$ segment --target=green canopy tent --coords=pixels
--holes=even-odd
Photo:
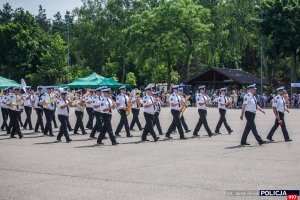
[[[114,88],[122,86],[122,84],[117,82],[111,78],[106,78],[94,72],[90,75],[86,77],[77,79],[73,82],[69,84],[65,84],[70,88],[97,88],[102,86],[106,86],[110,88]]]
[[[13,80],[8,79],[0,76],[0,89],[2,89],[12,86],[20,86],[20,84],[19,84]]]

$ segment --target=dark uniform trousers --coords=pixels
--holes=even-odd
[[[112,144],[116,143],[116,141],[115,137],[113,133],[111,122],[111,116],[112,118],[111,114],[103,113],[101,113],[103,124],[102,128],[101,129],[100,133],[98,137],[97,142],[102,142],[102,141],[104,138],[106,133],[108,133],[109,136],[112,143]]]
[[[38,108],[34,109],[36,110],[37,116],[37,121],[35,127],[35,133],[36,131],[37,133],[40,126],[42,132],[44,132],[43,117],[43,110]]]
[[[290,139],[289,136],[288,131],[287,131],[285,122],[284,117],[284,113],[280,112],[278,112],[279,113],[280,121],[281,119],[283,121],[283,125],[281,127],[283,134],[285,140],[289,140]],[[270,131],[267,137],[267,138],[272,139],[273,136],[279,125],[279,123],[277,119],[275,119],[275,123],[271,130]]]
[[[23,127],[23,125],[21,115],[23,111],[24,110],[19,110],[21,111],[17,111],[17,119],[20,124],[21,127]]]
[[[21,132],[18,120],[19,111],[10,110],[10,118],[12,129],[12,130],[10,133],[12,138],[16,132],[21,139],[23,136]]]
[[[183,127],[186,132],[188,131],[188,127],[186,123],[183,115],[182,116],[180,119],[181,123]],[[176,127],[175,127],[173,131],[176,131]]]
[[[179,132],[180,136],[180,138],[184,138],[184,134],[180,118],[180,111],[178,110],[171,109],[171,112],[173,116],[173,120],[166,134],[167,137],[169,137],[172,131],[173,132],[176,128],[176,126]]]
[[[102,114],[100,112],[94,111],[94,114],[96,119],[96,123],[93,128],[90,134],[90,137],[95,137],[96,131],[99,130],[101,131],[102,127],[102,116],[101,116]]]
[[[53,122],[55,128],[59,127],[57,125],[55,114],[55,109],[53,110],[51,110],[51,118]]]
[[[146,140],[147,138],[148,133],[150,133],[152,136],[154,140],[157,137],[155,132],[153,128],[153,124],[154,116],[155,115],[144,112],[145,121],[146,121],[145,127],[142,134],[142,140]]]
[[[67,116],[67,127],[69,131],[72,131],[72,128],[69,120],[69,116]]]
[[[87,128],[89,129],[93,129],[93,122],[94,116],[94,112],[93,108],[91,108],[87,107],[86,110],[88,114],[88,121],[86,127]]]
[[[220,107],[219,112],[220,114],[220,118],[216,127],[215,132],[218,133],[220,129],[220,128],[224,122],[224,125],[228,132],[232,131],[231,130],[231,129],[227,122],[226,118],[225,114],[226,116],[226,109],[221,109]]]
[[[29,128],[30,129],[34,128],[32,126],[31,116],[32,112],[32,107],[28,106],[24,106],[25,111],[26,115],[26,119],[24,123],[24,126],[25,130],[28,124]]]
[[[67,122],[68,116],[62,115],[58,115],[58,118],[61,124],[59,130],[59,132],[57,136],[57,139],[60,140],[63,135],[64,135],[67,141],[71,141],[70,140],[67,128]]]
[[[259,135],[256,128],[255,121],[254,122],[256,114],[252,112],[246,111],[245,113],[245,117],[247,121],[246,126],[243,133],[241,140],[241,144],[247,143],[246,142],[247,138],[250,132],[250,130],[251,130],[256,139],[259,143],[263,142],[262,138]]]
[[[6,108],[1,108],[2,118],[3,118],[3,122],[1,126],[1,129],[4,130],[4,129],[7,130],[8,128],[7,122],[8,118],[8,109]]]
[[[163,134],[162,129],[160,123],[159,116],[160,112],[155,112],[154,117],[153,123],[153,127],[155,127],[156,124],[157,128],[157,129],[160,135],[162,135]]]
[[[130,129],[134,129],[133,128],[135,124],[136,123],[140,131],[142,128],[142,127],[139,120],[139,115],[140,109],[134,108],[131,109],[133,116],[132,121],[130,125]]]
[[[52,120],[51,113],[52,111],[48,109],[43,109],[45,114],[46,120],[45,128],[44,130],[44,134],[47,135],[48,131],[51,136],[53,134],[52,127]]]
[[[213,135],[213,134],[208,125],[207,118],[206,119],[207,115],[207,110],[202,109],[198,109],[199,117],[199,118],[198,122],[196,126],[193,134],[196,135],[197,135],[199,131],[202,126],[203,124],[209,136]]]
[[[82,133],[85,133],[83,122],[82,119],[83,121],[84,112],[79,111],[75,111],[76,119],[77,117],[76,123],[74,129],[74,134],[77,134],[79,128],[81,129]]]
[[[121,116],[120,121],[118,125],[116,130],[115,135],[119,135],[119,134],[121,131],[122,129],[124,125],[125,127],[125,129],[128,137],[129,135],[130,137],[130,133],[128,121],[127,117],[126,112],[124,109],[120,109],[119,111],[120,115]]]

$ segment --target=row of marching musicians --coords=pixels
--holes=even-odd
[[[2,130],[6,129],[7,133],[13,138],[16,133],[21,139],[23,136],[21,132],[19,123],[20,119],[20,111],[24,105],[27,118],[24,124],[24,129],[28,123],[30,129],[32,129],[30,104],[33,106],[38,116],[35,128],[36,133],[40,127],[45,135],[53,136],[52,125],[52,120],[57,128],[55,117],[55,109],[57,106],[57,114],[61,125],[56,139],[61,142],[61,136],[65,135],[67,143],[71,141],[67,130],[72,130],[69,121],[70,107],[75,107],[75,113],[77,118],[74,130],[75,135],[80,127],[82,134],[86,134],[83,123],[83,114],[85,107],[89,116],[89,119],[86,127],[92,130],[89,137],[94,138],[97,131],[100,133],[97,139],[97,143],[101,144],[107,132],[113,145],[117,144],[116,139],[124,126],[126,131],[127,137],[132,137],[131,132],[136,123],[142,134],[142,141],[147,141],[147,136],[150,132],[155,142],[159,139],[154,130],[154,126],[158,127],[159,135],[163,135],[159,119],[159,115],[162,103],[159,97],[159,93],[153,93],[150,86],[145,88],[145,96],[141,99],[139,92],[135,93],[131,99],[126,94],[126,86],[119,87],[120,93],[113,102],[109,89],[106,87],[102,87],[82,95],[82,90],[77,90],[74,98],[66,91],[62,91],[58,94],[54,92],[52,87],[47,87],[47,92],[42,94],[42,88],[38,86],[38,91],[35,95],[27,86],[26,93],[21,96],[19,87],[11,88],[7,89],[1,99],[1,107],[3,118]],[[186,133],[190,131],[187,126],[183,114],[187,106],[186,100],[183,96],[183,89],[175,84],[173,91],[169,98],[171,112],[173,119],[165,135],[168,140],[173,138],[169,135],[177,129],[180,135],[180,139],[186,139],[183,129]],[[265,143],[258,134],[256,128],[254,120],[256,109],[264,112],[257,104],[255,95],[256,89],[255,85],[250,85],[248,88],[249,93],[244,98],[244,102],[241,117],[246,116],[247,122],[241,141],[241,145],[249,145],[246,141],[248,135],[251,129],[259,144]],[[211,105],[211,100],[205,93],[205,86],[199,86],[196,99],[198,111],[200,117],[192,135],[197,137],[202,124],[210,137],[214,135],[209,126],[206,118],[207,114],[207,106]],[[273,108],[276,118],[275,123],[267,138],[273,142],[272,136],[280,124],[286,141],[291,141],[287,132],[284,120],[284,112],[288,111],[284,102],[282,95],[284,88],[278,88],[278,95],[273,103]],[[220,128],[223,122],[229,134],[233,132],[226,120],[226,106],[230,105],[230,100],[226,96],[227,88],[222,88],[219,98],[219,106],[220,118],[215,130],[215,134],[219,134]],[[115,133],[113,133],[111,122],[112,113],[112,109],[117,109],[121,117]],[[139,109],[143,103],[146,124],[143,129],[139,121]],[[133,118],[129,127],[127,116],[132,110]],[[45,128],[43,125],[43,112],[46,117],[46,121]],[[10,121],[9,125],[5,124],[9,115]],[[96,117],[96,124],[93,126],[93,118]]]

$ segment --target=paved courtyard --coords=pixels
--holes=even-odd
[[[208,138],[203,126],[199,133],[201,137],[192,139],[192,132],[185,135],[190,139],[181,141],[178,134],[173,134],[174,140],[164,140],[164,136],[157,143],[151,142],[140,143],[141,132],[133,132],[134,138],[125,138],[125,132],[121,132],[122,137],[117,139],[120,145],[113,147],[108,139],[104,141],[105,145],[100,146],[96,145],[96,140],[90,140],[88,135],[71,135],[72,143],[65,143],[64,137],[62,143],[55,143],[55,137],[45,137],[40,133],[32,133],[32,131],[23,131],[25,139],[10,139],[4,132],[0,132],[0,199],[27,200],[61,199],[66,200],[72,199],[131,200],[138,200],[145,199],[149,200],[228,199],[287,199],[283,197],[229,196],[225,194],[227,190],[295,189],[300,190],[300,110],[291,110],[291,114],[286,114],[286,119],[290,136],[294,141],[290,143],[285,143],[280,129],[274,135],[275,142],[259,146],[250,132],[248,141],[251,147],[243,147],[239,146],[241,135],[246,121],[239,120],[240,110],[228,110],[227,118],[234,131],[232,135],[228,135],[223,126],[221,130],[224,134]],[[274,122],[272,110],[268,109],[265,115],[258,113],[256,120],[259,133],[264,139]],[[189,128],[193,130],[198,119],[198,114],[195,108],[188,108],[185,117]],[[162,111],[160,118],[164,133],[171,122],[170,110],[167,108]],[[213,132],[219,116],[217,109],[211,108],[208,112],[208,122]],[[113,127],[115,130],[120,116],[115,112],[113,118]],[[71,122],[73,127],[75,123],[75,116],[71,115]],[[145,124],[143,114],[140,113],[141,123]],[[54,129],[54,134],[57,135],[58,129]],[[33,120],[35,125],[35,114],[33,114]],[[85,124],[87,115],[85,112]]]

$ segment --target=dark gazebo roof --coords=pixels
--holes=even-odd
[[[203,83],[209,84],[210,83],[214,84],[219,83],[236,83],[240,85],[253,84],[259,84],[261,83],[261,79],[249,73],[239,69],[219,68],[212,68],[186,81],[185,84],[192,85]],[[267,84],[266,83],[263,79],[263,84]]]

